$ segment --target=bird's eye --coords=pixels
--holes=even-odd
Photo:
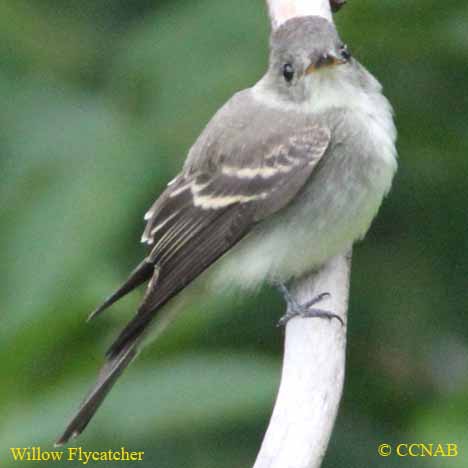
[[[351,54],[346,44],[342,44],[340,48],[340,53],[341,57],[345,60],[349,60],[351,58]]]
[[[289,63],[288,63],[283,66],[282,72],[285,79],[288,83],[291,82],[294,77],[294,72],[295,74],[294,67]]]

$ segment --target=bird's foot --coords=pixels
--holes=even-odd
[[[341,322],[342,325],[344,325],[342,318],[336,314],[330,312],[323,309],[312,307],[330,296],[329,292],[321,293],[305,304],[299,304],[292,296],[284,284],[277,284],[278,289],[282,293],[287,305],[287,309],[286,313],[279,321],[277,326],[285,326],[293,317],[312,318],[316,317],[319,318],[325,318],[330,320],[334,318]]]

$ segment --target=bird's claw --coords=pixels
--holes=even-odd
[[[306,318],[325,318],[329,320],[336,319],[343,325],[344,325],[342,318],[338,315],[325,310],[319,309],[310,308],[308,309],[304,308],[304,311],[300,311],[288,312],[279,320],[277,326],[282,327],[286,326],[289,321],[293,318],[297,317]]]
[[[342,318],[338,315],[325,310],[312,307],[330,296],[329,292],[322,293],[313,298],[313,299],[302,305],[297,302],[291,295],[287,289],[283,284],[277,284],[278,288],[285,298],[287,305],[287,312],[279,321],[277,325],[279,327],[284,327],[291,319],[296,317],[309,318],[325,318],[329,320],[336,319],[344,325]]]

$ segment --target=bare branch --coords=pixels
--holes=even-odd
[[[347,0],[330,0],[330,4],[331,8],[334,13],[339,11],[347,2]]]
[[[314,15],[321,16],[332,22],[332,14],[330,4],[330,0],[267,0],[268,7],[273,28],[275,29],[289,19],[296,17]]]
[[[318,272],[298,281],[292,292],[299,303],[306,303],[318,294],[325,291],[331,293],[331,298],[326,304],[326,309],[340,316],[344,322],[344,326],[337,320],[295,318],[288,323],[286,331],[284,359],[281,384],[271,419],[255,464],[254,468],[317,468],[321,465],[333,428],[342,394],[345,370],[346,329],[351,255],[336,257]]]

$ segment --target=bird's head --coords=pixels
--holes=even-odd
[[[272,33],[270,43],[271,52],[267,76],[269,87],[280,93],[283,98],[299,103],[307,100],[310,96],[311,90],[318,86],[321,81],[337,79],[349,72],[349,68],[352,61],[351,55],[347,47],[341,40],[334,26],[327,20],[318,16],[310,16],[290,19]]]

